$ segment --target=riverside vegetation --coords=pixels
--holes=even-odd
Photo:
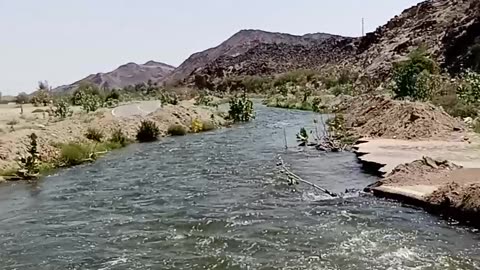
[[[201,109],[206,112],[198,115],[198,109],[193,111],[193,116],[187,111],[191,110],[183,105],[175,93],[165,92],[168,90],[158,87],[153,90],[153,85],[146,83],[146,91],[142,92],[140,100],[150,99],[162,100],[162,106],[170,106],[165,108],[172,117],[180,117],[184,123],[175,123],[173,119],[167,121],[166,126],[163,121],[164,117],[153,115],[144,119],[139,119],[136,130],[125,132],[119,125],[115,128],[103,127],[102,125],[94,126],[89,126],[95,119],[109,122],[122,121],[132,126],[134,119],[126,120],[104,119],[107,111],[103,108],[110,108],[131,100],[131,96],[126,97],[124,91],[116,90],[100,89],[96,86],[83,84],[69,96],[65,95],[59,96],[54,95],[46,82],[42,82],[32,97],[26,97],[22,94],[16,100],[22,103],[35,101],[35,106],[47,105],[48,109],[36,109],[44,114],[44,119],[48,113],[47,125],[54,126],[77,119],[80,115],[86,129],[82,138],[78,137],[69,141],[56,142],[53,137],[46,138],[46,132],[34,132],[29,135],[30,141],[25,155],[19,151],[17,155],[17,164],[5,168],[0,173],[6,180],[33,180],[57,168],[74,166],[93,161],[109,151],[124,147],[135,141],[140,142],[154,142],[162,135],[176,136],[213,130],[224,123],[219,122],[220,116],[231,122],[241,122],[248,121],[254,118],[253,103],[246,97],[239,98],[233,97],[228,115],[223,115],[220,111],[204,114],[211,109]],[[200,106],[216,108],[216,104],[204,101],[202,105],[187,105],[190,106]],[[12,128],[11,132],[15,132],[15,123],[11,123]],[[198,100],[210,98],[204,96],[196,99]],[[51,155],[51,150],[57,154]],[[157,114],[162,115],[162,110]]]

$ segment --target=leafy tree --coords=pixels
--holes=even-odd
[[[424,79],[431,74],[439,74],[439,68],[436,62],[431,59],[424,48],[420,47],[410,54],[407,60],[395,63],[393,73],[393,81],[395,82],[394,91],[397,98],[411,97],[416,100],[426,100],[430,98],[431,92],[424,83],[428,80]]]
[[[46,106],[50,103],[52,99],[51,88],[48,83],[47,81],[40,81],[38,84],[38,88],[33,97],[32,98],[31,102],[36,106],[37,106],[41,105]]]

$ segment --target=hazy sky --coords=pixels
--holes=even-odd
[[[217,45],[241,29],[258,29],[296,34],[323,32],[352,36],[361,36],[361,18],[366,17],[366,30],[371,31],[405,9],[421,1],[418,0],[295,0],[143,0],[0,0],[0,91],[6,94],[13,94],[22,91],[30,92],[34,90],[38,80],[47,80],[54,86],[71,83],[92,73],[109,71],[127,62],[144,63],[151,59],[177,66],[191,54]]]

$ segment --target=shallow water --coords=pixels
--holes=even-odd
[[[259,106],[255,122],[229,129],[172,139],[168,138],[157,143],[137,145],[112,153],[93,164],[62,171],[33,185],[23,183],[5,184],[0,188],[0,269],[476,269],[480,268],[480,238],[476,230],[455,225],[419,210],[388,201],[362,196],[332,200],[304,185],[289,187],[275,165],[280,154],[292,170],[304,178],[336,192],[342,192],[347,188],[362,188],[377,179],[362,172],[354,156],[348,153],[324,154],[295,147],[295,133],[303,126],[312,126],[314,117],[312,113],[267,108]],[[287,134],[289,149],[285,151],[284,128]]]

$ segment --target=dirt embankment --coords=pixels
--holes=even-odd
[[[406,164],[402,164],[398,166],[385,178],[370,186],[368,189],[372,189],[384,186],[401,187],[406,187],[411,190],[415,190],[415,187],[432,186],[432,192],[426,192],[422,200],[427,208],[449,216],[453,216],[459,219],[477,223],[473,218],[477,218],[480,213],[480,169],[462,168],[462,167],[447,161],[441,161],[425,157],[422,159]]]
[[[361,96],[341,105],[339,110],[346,113],[346,125],[360,136],[370,138],[384,138],[414,140],[449,140],[461,138],[466,130],[464,123],[460,120],[454,118],[449,115],[442,109],[426,103],[393,100],[383,96]]]
[[[159,127],[162,135],[165,136],[170,125],[177,124],[181,124],[188,128],[191,128],[191,122],[195,119],[212,122],[217,126],[222,126],[225,122],[214,109],[194,106],[192,102],[183,102],[178,106],[166,105],[162,108],[150,114],[145,117],[137,116],[126,118],[119,118],[112,116],[111,111],[106,109],[101,110],[94,113],[87,114],[83,113],[77,113],[67,119],[59,121],[53,119],[44,125],[38,125],[34,127],[28,128],[6,133],[0,134],[0,171],[12,168],[17,166],[16,159],[21,155],[25,155],[27,146],[30,142],[28,137],[33,131],[38,137],[38,142],[41,161],[49,162],[57,158],[60,153],[58,145],[62,143],[66,143],[74,141],[86,141],[84,134],[85,134],[88,128],[96,128],[102,130],[108,139],[113,130],[119,128],[127,135],[133,139],[136,135],[136,131],[142,119],[147,119],[155,121]]]

